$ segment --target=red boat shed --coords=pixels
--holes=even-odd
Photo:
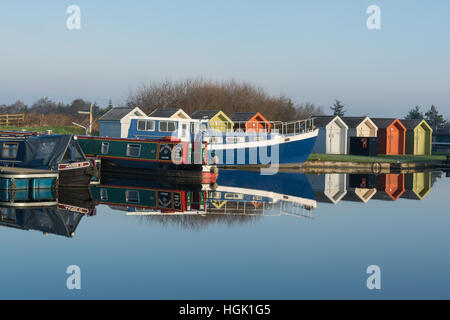
[[[271,123],[264,117],[258,112],[235,112],[229,117],[234,123],[234,127],[235,131],[241,131],[257,133],[261,133],[265,132],[269,133],[271,128]]]
[[[397,119],[381,118],[371,118],[378,127],[378,153],[386,155],[405,155],[405,141],[407,128]]]

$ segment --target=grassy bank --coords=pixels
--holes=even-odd
[[[416,162],[439,161],[446,161],[446,155],[417,156],[409,155],[380,155],[376,157],[372,157],[349,155],[344,155],[322,154],[311,154],[308,160],[313,161],[321,160],[319,161],[350,162],[354,162],[365,163],[369,162],[388,163],[396,163],[400,162],[404,163],[411,162]]]
[[[81,128],[77,127],[67,126],[32,126],[18,127],[11,126],[7,127],[0,127],[1,132],[2,131],[22,131],[24,130],[28,132],[45,132],[50,129],[53,133],[58,134],[68,134],[83,135],[85,134],[85,130]]]

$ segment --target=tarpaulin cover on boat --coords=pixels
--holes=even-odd
[[[61,162],[80,161],[86,160],[84,154],[79,146],[78,141],[74,140],[72,135],[49,135],[45,136],[37,136],[27,137],[24,141],[24,149],[23,158],[21,162],[16,165],[19,166],[31,168],[45,169],[54,168]]]

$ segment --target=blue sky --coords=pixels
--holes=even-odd
[[[450,3],[444,0],[426,1],[403,0],[393,1],[371,0],[317,1],[214,0],[166,1],[86,1],[82,0],[33,2],[2,0],[0,4],[0,103],[11,103],[20,98],[29,104],[43,96],[66,102],[81,97],[106,105],[109,98],[116,104],[124,102],[129,94],[140,85],[151,81],[174,80],[202,77],[207,79],[247,81],[264,88],[271,94],[285,93],[299,102],[309,101],[328,108],[337,97],[347,105],[349,115],[367,114],[373,116],[401,116],[417,104],[427,107],[434,103],[445,115],[450,116],[449,75],[450,71],[448,34],[450,30]],[[381,6],[382,30],[372,32],[366,28],[367,7],[373,4]],[[66,7],[76,3],[81,9],[81,30],[71,31],[66,28]]]

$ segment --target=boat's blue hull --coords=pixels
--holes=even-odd
[[[275,145],[272,145],[260,147],[238,147],[231,149],[216,149],[213,145],[208,152],[210,164],[216,162],[217,165],[224,166],[255,165],[278,165],[301,164],[305,162],[311,153],[318,135],[314,135],[303,139],[293,139],[289,137],[283,138],[282,142]]]

